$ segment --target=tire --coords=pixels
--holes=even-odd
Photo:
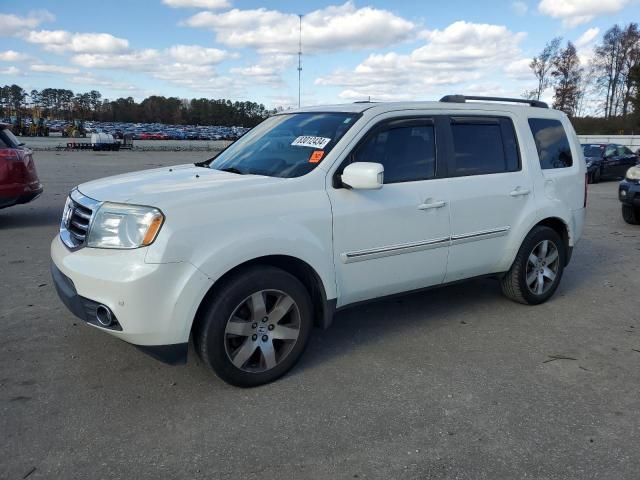
[[[282,376],[296,364],[306,347],[313,324],[313,312],[310,296],[303,284],[292,275],[278,268],[267,266],[257,266],[242,270],[225,281],[203,309],[194,330],[194,344],[201,359],[222,379],[230,384],[241,387],[253,387],[271,382]]]
[[[629,224],[636,225],[640,224],[640,207],[635,207],[627,205],[622,205],[622,215],[625,222]]]
[[[545,226],[535,226],[525,238],[510,269],[501,279],[502,292],[510,299],[517,302],[530,305],[536,305],[546,302],[555,292],[561,280],[566,260],[566,248],[562,239],[555,230]],[[543,244],[547,245],[547,254],[543,258],[544,250]],[[557,254],[554,259],[554,250]]]
[[[601,169],[599,168],[593,172],[592,179],[592,183],[597,184],[595,183],[599,183],[601,181],[602,173]]]
[[[596,172],[590,172],[592,173],[588,173],[587,178],[587,183],[589,184],[593,184],[594,182],[594,173]]]

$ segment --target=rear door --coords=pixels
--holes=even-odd
[[[602,171],[603,175],[610,176],[619,176],[621,169],[621,164],[616,145],[606,145],[603,155],[603,167]]]
[[[509,115],[479,115],[449,116],[449,137],[447,143],[449,150],[449,187],[451,194],[451,244],[445,283],[461,279],[494,272],[502,261],[514,226],[518,225],[530,209],[535,209],[534,192],[530,173],[524,168],[520,159],[519,147],[512,119]]]

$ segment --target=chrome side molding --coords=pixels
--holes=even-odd
[[[467,234],[439,238],[423,241],[392,245],[344,253],[340,254],[341,261],[345,264],[396,255],[432,249],[446,246],[455,245],[508,235],[510,227],[502,227],[493,229],[472,232]]]

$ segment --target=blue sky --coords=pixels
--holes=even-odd
[[[424,2],[364,0],[328,2],[214,0],[46,1],[0,1],[0,84],[17,83],[28,90],[49,87],[68,88],[76,92],[97,89],[107,98],[130,96],[139,99],[154,94],[185,98],[202,97],[260,101],[269,107],[297,105],[297,13],[304,14],[302,104],[347,102],[364,99],[381,100],[433,99],[447,93],[517,95],[535,84],[526,64],[555,35],[577,43],[582,61],[588,63],[594,45],[611,25],[640,19],[640,3],[636,0],[517,0]]]

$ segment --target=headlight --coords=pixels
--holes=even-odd
[[[589,168],[593,165],[593,161],[587,161],[586,163],[586,167]]]
[[[640,179],[640,167],[638,166],[634,166],[636,167],[632,167],[627,171],[626,176],[626,178],[630,180],[639,181]]]
[[[87,243],[87,247],[122,249],[133,249],[151,244],[155,239],[164,221],[164,216],[158,209],[151,207],[104,202],[99,208],[91,225]]]

